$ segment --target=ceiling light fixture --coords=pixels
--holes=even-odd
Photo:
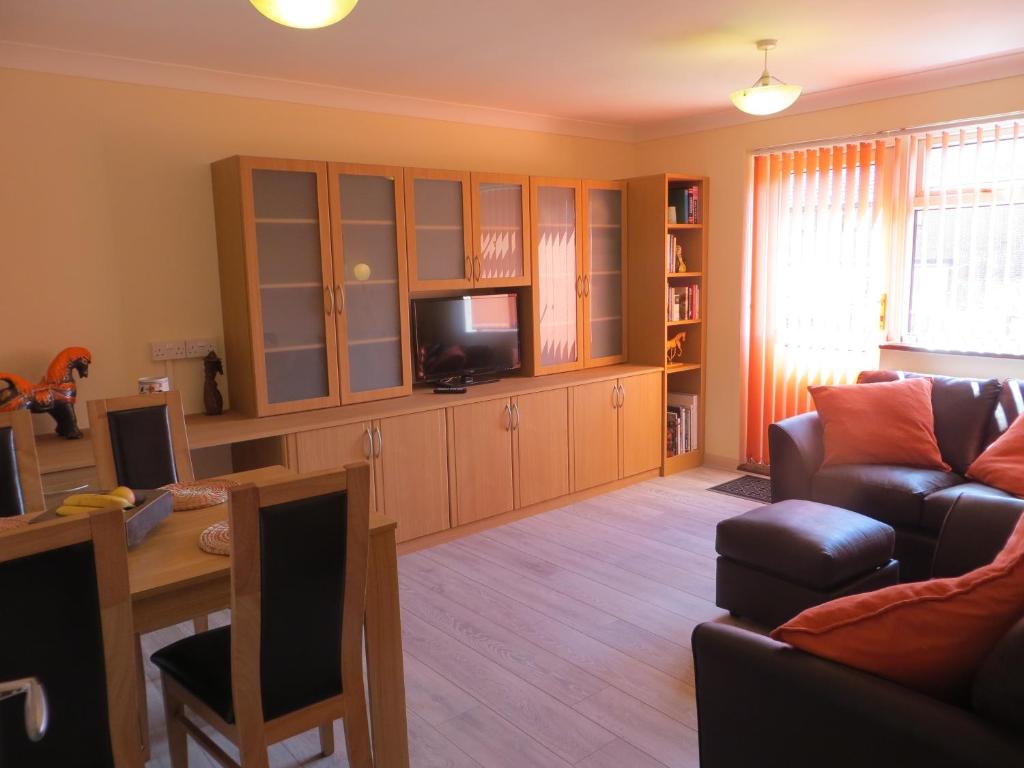
[[[285,26],[302,29],[312,29],[326,27],[339,22],[351,13],[359,0],[250,0],[251,4],[262,14],[273,21]]]
[[[769,74],[767,66],[768,51],[776,47],[777,39],[763,39],[756,42],[757,49],[764,51],[764,68],[762,74],[751,87],[735,91],[731,95],[732,102],[741,111],[755,115],[768,115],[783,111],[794,103],[802,92],[802,86],[788,84]],[[773,80],[778,81],[774,85]]]

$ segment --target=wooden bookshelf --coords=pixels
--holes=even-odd
[[[629,337],[630,363],[657,365],[664,369],[663,412],[667,414],[669,394],[677,393],[697,395],[696,446],[693,450],[675,455],[664,454],[662,474],[670,474],[703,464],[706,427],[706,373],[708,282],[709,271],[707,237],[709,183],[706,177],[677,174],[660,174],[629,179],[627,197],[629,212],[629,254],[628,281],[630,316]],[[696,318],[670,321],[669,302],[670,290],[697,285],[700,294]],[[687,188],[696,188],[695,222],[669,223],[668,206]],[[682,246],[685,271],[679,271],[668,261],[667,240],[671,234]],[[688,335],[682,346],[682,359],[667,361],[666,342],[682,330]],[[685,216],[677,204],[677,217]]]

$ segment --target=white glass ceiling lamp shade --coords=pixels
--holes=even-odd
[[[764,70],[756,82],[750,87],[735,91],[731,95],[732,102],[740,110],[751,115],[770,115],[784,110],[793,104],[802,92],[802,86],[788,84],[769,74],[767,66],[768,51],[775,48],[777,41],[773,39],[757,41],[757,49],[764,51]]]
[[[326,27],[339,22],[351,13],[359,0],[250,0],[251,4],[262,14],[273,21],[285,26],[302,29],[312,29]]]

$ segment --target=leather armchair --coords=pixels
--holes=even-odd
[[[1001,768],[1024,764],[1024,740],[970,709],[943,702],[866,673],[806,654],[780,642],[730,625],[706,623],[695,628],[692,640],[696,672],[701,768],[737,768],[747,766],[798,768],[863,768],[867,766],[928,766],[932,768]]]
[[[958,497],[946,518],[939,539],[931,573],[934,578],[954,577],[991,563],[1004,546],[1024,510],[1021,500],[1013,497],[997,497],[965,494]]]

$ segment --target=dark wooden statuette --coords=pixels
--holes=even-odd
[[[0,373],[0,412],[26,409],[33,413],[49,413],[55,420],[57,434],[68,439],[82,438],[74,409],[77,393],[77,386],[73,375],[76,371],[80,378],[87,378],[92,354],[85,347],[69,347],[60,352],[51,362],[44,377],[36,384],[21,376],[9,373]]]
[[[215,352],[211,351],[204,357],[204,412],[208,415],[220,415],[223,411],[223,396],[219,390],[215,379],[216,375],[224,373],[222,362]]]

